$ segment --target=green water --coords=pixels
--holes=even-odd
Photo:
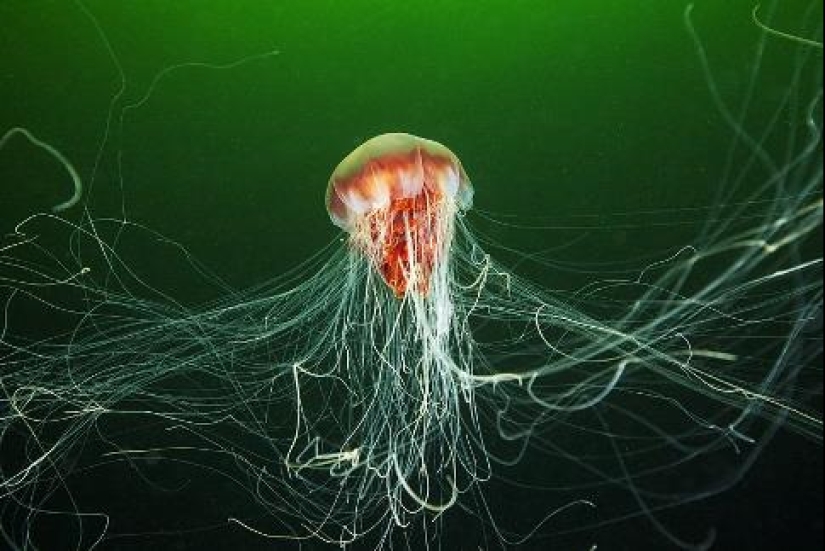
[[[118,213],[120,197],[114,151],[122,152],[122,185],[128,216],[179,240],[210,265],[243,266],[242,272],[226,275],[242,286],[268,277],[320,247],[336,234],[322,207],[328,173],[346,153],[368,137],[385,131],[406,131],[441,141],[458,153],[476,187],[476,206],[486,211],[538,216],[569,226],[577,215],[602,216],[710,204],[731,134],[713,107],[693,44],[683,23],[684,2],[649,2],[642,5],[600,1],[401,4],[381,2],[197,2],[87,3],[98,27],[73,3],[7,0],[2,4],[4,81],[0,93],[4,125],[25,124],[66,153],[86,179],[91,177],[112,99],[117,91],[109,143],[90,196],[96,213]],[[750,19],[751,2],[699,2],[693,19],[716,66],[716,83],[725,98],[737,99],[746,88],[757,31]],[[24,182],[3,209],[26,213],[54,204],[68,194],[63,172],[36,156],[19,160],[4,153],[3,180]],[[171,65],[193,63],[226,64],[274,49],[278,55],[250,61],[228,71],[188,66],[165,73],[143,105],[119,119],[118,110],[143,98],[153,78]],[[762,71],[766,87],[783,85],[782,57],[776,55]],[[612,241],[603,239],[611,256],[631,256],[648,247],[634,233],[628,251],[613,251]],[[797,24],[802,3],[784,17]],[[554,239],[563,244],[572,237],[565,232]],[[16,155],[30,155],[23,145]]]
[[[442,142],[459,156],[476,189],[472,225],[500,245],[491,249],[506,262],[520,262],[522,272],[547,287],[573,291],[612,271],[625,274],[692,241],[706,225],[725,172],[733,130],[719,114],[711,89],[737,113],[754,79],[754,55],[761,32],[751,19],[751,0],[697,1],[691,21],[714,71],[703,73],[697,46],[684,20],[686,2],[674,0],[635,2],[613,0],[386,2],[372,1],[87,1],[0,0],[0,130],[24,125],[69,157],[89,187],[86,203],[95,216],[125,217],[178,242],[235,288],[248,287],[278,276],[340,236],[323,209],[327,177],[341,158],[369,136],[392,131],[409,132]],[[788,507],[808,517],[797,525],[766,527],[771,542],[799,536],[800,549],[812,549],[822,538],[821,511],[821,461],[799,466],[785,446],[806,446],[793,440],[764,461],[774,467],[757,477],[755,494],[717,498],[706,516],[672,517],[697,535],[714,522],[730,541],[779,515],[775,507]],[[0,152],[0,230],[7,232],[26,215],[45,210],[72,194],[64,170],[21,139]],[[175,250],[125,238],[121,250],[146,279],[184,301],[194,303],[222,296],[215,287],[201,286]],[[777,41],[763,59],[748,119],[755,129],[778,128],[765,143],[779,146],[797,132],[798,121],[770,121],[772,103],[784,93],[798,46]],[[786,0],[771,15],[772,26],[821,36],[822,5]],[[639,542],[633,544],[634,529],[605,530],[599,549],[660,549],[642,521]],[[742,180],[725,200],[746,198],[760,176],[736,166],[727,173]],[[557,269],[522,261],[520,254],[548,250]],[[818,482],[800,486],[796,468]],[[799,87],[816,87],[816,79],[802,79]],[[82,216],[79,208],[65,213],[73,221]],[[520,225],[513,229],[489,219]]]

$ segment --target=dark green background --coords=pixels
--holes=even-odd
[[[338,236],[322,207],[326,181],[336,163],[363,140],[381,132],[406,131],[443,142],[460,157],[476,188],[476,211],[528,227],[508,229],[471,213],[470,223],[505,246],[493,251],[505,261],[516,261],[515,253],[550,249],[555,271],[526,264],[522,269],[548,287],[575,289],[615,271],[643,268],[645,262],[685,244],[708,222],[705,215],[715,196],[732,132],[720,118],[707,91],[710,83],[735,106],[751,81],[753,52],[761,33],[750,20],[750,0],[699,1],[693,21],[716,71],[711,82],[701,73],[696,50],[682,19],[686,2],[674,0],[638,2],[603,0],[444,2],[296,1],[86,1],[87,11],[71,1],[0,0],[0,130],[24,125],[65,153],[89,182],[108,123],[109,135],[87,198],[95,216],[119,216],[122,199],[127,217],[178,241],[236,288],[260,283],[287,270]],[[794,549],[822,548],[821,449],[788,437],[772,447],[745,487],[694,508],[687,532],[716,524],[725,550],[736,542],[769,549],[785,544]],[[0,230],[7,233],[18,219],[62,201],[70,193],[61,168],[20,139],[0,153]],[[197,279],[163,247],[124,243],[124,253],[146,278],[190,303],[217,297],[215,288],[191,286]],[[776,43],[759,73],[760,85],[750,124],[760,129],[760,116],[783,91],[795,46]],[[663,544],[644,523],[603,533],[599,549],[658,549]],[[165,74],[142,107],[119,116],[123,107],[140,100],[159,71],[180,63],[225,64],[273,49],[280,53],[223,70],[187,66]],[[779,28],[799,29],[808,1],[783,1],[772,22]],[[121,83],[112,55],[122,69],[124,89],[108,112]],[[820,458],[811,466],[797,460],[798,453]]]

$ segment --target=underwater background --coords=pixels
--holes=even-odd
[[[780,128],[771,139],[782,144],[781,122],[767,117],[784,92],[799,45],[776,40],[754,76],[754,52],[763,32],[752,22],[752,0],[697,0],[690,19],[714,72],[705,74],[684,16],[687,3],[679,0],[632,2],[613,0],[385,2],[367,1],[220,1],[0,0],[0,132],[23,125],[67,155],[87,184],[87,208],[97,217],[124,217],[177,242],[233,288],[244,289],[285,273],[341,236],[323,209],[327,178],[340,159],[364,140],[384,132],[405,131],[447,144],[458,156],[475,187],[475,207],[467,217],[497,259],[547,288],[571,291],[601,278],[624,276],[672,254],[709,224],[734,132],[720,115],[709,88],[736,106],[756,77],[760,83],[749,113],[753,124]],[[716,549],[822,549],[822,444],[780,431],[741,483],[716,497],[658,513],[661,521],[683,537],[700,540],[711,527],[717,531]],[[198,480],[179,490],[187,499],[158,497],[139,480],[107,479],[104,471],[78,492],[78,500],[94,500],[102,485],[119,489],[123,511],[134,511],[135,526],[113,524],[111,532],[140,534],[103,542],[99,549],[327,549],[318,542],[271,542],[238,529],[198,531],[216,501],[243,509],[243,497]],[[71,195],[64,169],[24,140],[13,140],[0,153],[0,231],[8,234],[21,219],[47,209]],[[519,549],[624,550],[671,549],[645,518],[611,519],[609,514],[573,533],[547,525]],[[204,283],[176,248],[159,240],[125,240],[119,250],[146,280],[187,305],[220,299],[224,290]],[[773,26],[821,39],[822,2],[788,0],[763,7]],[[442,549],[496,549],[482,534],[463,532],[465,512],[456,510],[445,517]],[[504,509],[541,509],[545,493],[524,492],[524,501]],[[56,532],[42,549],[69,549]],[[555,468],[537,458],[513,469]],[[821,74],[795,84],[801,87],[821,86]],[[750,175],[743,170],[741,197],[747,197]],[[53,320],[30,319],[30,327],[48,326]],[[71,221],[81,219],[77,208],[62,214]],[[707,472],[724,471],[727,465],[709,463]]]

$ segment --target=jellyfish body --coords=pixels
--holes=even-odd
[[[326,205],[333,223],[349,233],[351,246],[368,257],[383,279],[397,297],[403,297],[411,288],[424,296],[429,292],[432,274],[444,259],[451,240],[452,219],[457,212],[469,209],[472,203],[473,189],[457,157],[446,147],[439,143],[405,133],[391,133],[377,136],[363,143],[341,161],[331,175],[327,189]]]

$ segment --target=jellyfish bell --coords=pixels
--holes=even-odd
[[[452,238],[455,213],[470,209],[472,202],[473,188],[456,155],[440,143],[404,133],[388,133],[371,138],[346,156],[333,171],[327,187],[326,203],[332,222],[349,233],[352,248],[366,256],[395,295],[400,298],[410,290],[426,296],[432,285],[433,278],[442,273]]]

